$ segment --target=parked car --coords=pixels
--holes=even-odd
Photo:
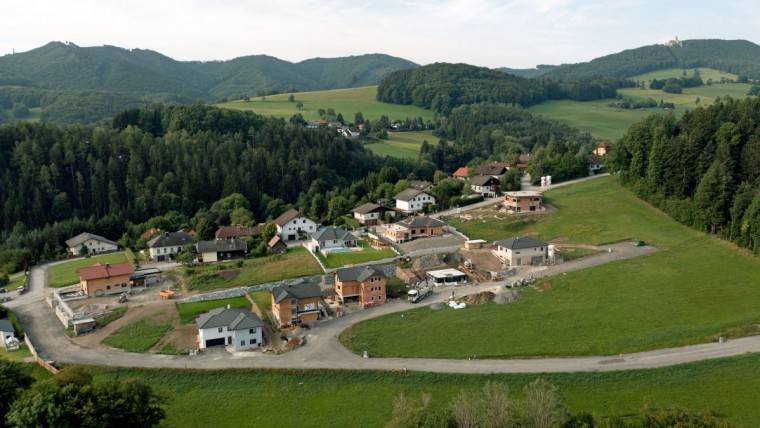
[[[25,286],[23,285],[21,286],[19,286],[18,289],[19,294],[24,294],[27,290]]]
[[[4,288],[0,288],[0,294],[5,293],[8,291]]]

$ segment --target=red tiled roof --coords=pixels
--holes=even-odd
[[[147,230],[141,234],[141,238],[148,239],[155,235],[155,234],[159,232],[159,230],[154,227],[151,227],[151,228]]]
[[[466,167],[461,167],[457,169],[453,174],[454,177],[468,177],[469,173],[468,168]]]
[[[81,280],[90,280],[104,278],[108,278],[118,276],[129,275],[135,270],[130,262],[121,262],[123,263],[105,264],[97,263],[93,266],[77,269],[77,271],[80,275]]]

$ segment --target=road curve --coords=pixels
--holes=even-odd
[[[593,372],[656,368],[698,361],[760,352],[760,335],[727,341],[612,356],[594,356],[571,358],[551,358],[480,360],[395,358],[364,358],[345,349],[338,341],[339,333],[353,324],[382,315],[408,310],[412,307],[408,302],[396,301],[370,310],[360,311],[317,325],[310,330],[307,345],[281,355],[274,355],[251,352],[229,353],[223,349],[211,349],[195,356],[175,356],[131,353],[114,350],[85,348],[75,343],[64,333],[62,325],[44,302],[47,264],[32,269],[30,281],[31,289],[29,293],[20,297],[10,305],[17,314],[35,348],[41,358],[58,362],[127,367],[212,369],[245,368],[387,370],[407,370],[449,373],[535,373],[558,372]],[[629,243],[610,245],[613,251],[552,267],[540,272],[535,276],[548,276],[614,261],[653,253],[658,250],[651,247],[635,247]],[[438,292],[426,302],[441,301],[451,296],[452,290],[457,297],[493,287],[494,283],[485,285],[450,288]]]

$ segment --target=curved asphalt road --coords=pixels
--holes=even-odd
[[[409,358],[363,358],[350,352],[339,344],[337,338],[341,331],[355,323],[378,316],[410,309],[413,305],[402,301],[397,301],[369,310],[352,313],[340,318],[318,324],[309,332],[308,343],[304,346],[281,355],[272,355],[255,352],[229,353],[222,348],[209,350],[195,356],[175,356],[129,353],[118,351],[85,348],[76,344],[65,335],[61,324],[44,301],[46,290],[46,271],[50,264],[32,268],[30,280],[31,290],[7,304],[17,313],[40,357],[58,362],[130,367],[215,369],[236,368],[283,368],[298,369],[313,368],[369,370],[405,370],[460,373],[527,373],[608,371],[653,368],[710,359],[739,355],[750,352],[760,352],[760,335],[718,343],[712,343],[614,356],[596,356],[573,358],[549,358],[494,360],[417,359]],[[651,247],[635,247],[629,243],[611,245],[613,251],[552,267],[540,272],[535,276],[548,276],[614,261],[648,254],[658,250]],[[464,286],[453,288],[457,297],[493,287],[496,283],[477,286]],[[450,287],[434,294],[425,304],[448,299],[452,291]]]

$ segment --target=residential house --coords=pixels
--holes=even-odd
[[[607,154],[611,148],[612,147],[612,143],[608,141],[603,141],[605,142],[600,142],[598,143],[596,148],[593,150],[593,154],[599,156],[603,156]]]
[[[507,210],[511,212],[529,212],[542,211],[544,210],[543,201],[543,197],[540,192],[532,191],[518,191],[514,192],[509,192],[505,193],[505,201],[504,203]]]
[[[392,210],[383,206],[373,203],[366,203],[357,207],[352,210],[354,218],[359,221],[360,224],[366,226],[373,226],[381,223],[386,214]]]
[[[546,257],[549,244],[524,236],[511,238],[494,242],[494,254],[504,262],[512,266],[537,265],[543,264],[546,260]]]
[[[151,238],[155,235],[161,231],[155,227],[151,227],[140,235],[140,239],[149,239]]]
[[[605,159],[601,156],[592,154],[588,156],[588,168],[589,176],[592,176],[600,172],[604,169],[605,165]]]
[[[444,222],[427,216],[416,216],[405,219],[386,228],[386,238],[393,242],[400,243],[406,242],[419,237],[440,236],[445,232],[444,226],[446,225]]]
[[[358,130],[354,130],[348,127],[340,127],[337,132],[342,136],[346,138],[353,139],[357,139],[359,138],[361,134]]]
[[[469,169],[466,167],[460,167],[453,173],[453,177],[455,178],[463,181],[468,179],[469,177]]]
[[[268,243],[268,249],[274,254],[279,254],[287,252],[287,244],[281,239],[279,235],[275,235]]]
[[[315,321],[319,319],[319,301],[323,295],[320,285],[318,284],[301,279],[273,288],[271,292],[272,303],[271,307],[272,313],[279,327],[290,325],[298,325]]]
[[[216,308],[195,318],[199,329],[199,348],[202,349],[213,346],[231,345],[235,351],[254,349],[263,345],[263,323],[257,315],[241,308]]]
[[[273,221],[277,227],[277,232],[284,241],[298,240],[300,235],[304,235],[307,236],[317,231],[317,224],[313,221],[304,216],[298,211],[294,209],[290,209]]]
[[[417,190],[426,191],[430,190],[433,186],[434,185],[430,182],[424,181],[411,181],[410,185],[411,187],[412,188]]]
[[[349,302],[358,302],[364,307],[381,305],[386,303],[386,288],[388,277],[378,268],[374,266],[359,266],[347,268],[339,269],[333,272],[336,292],[344,303]]]
[[[134,272],[134,268],[130,262],[122,262],[120,263],[105,264],[97,263],[93,266],[76,269],[80,276],[80,282],[83,292],[89,296],[100,296],[131,291],[131,285],[130,276]]]
[[[186,232],[182,231],[176,232],[166,232],[152,238],[147,244],[150,254],[151,261],[168,261],[177,254],[183,251],[186,245],[196,245],[198,240]]]
[[[233,225],[229,226],[220,226],[217,230],[215,234],[215,239],[240,238],[244,238],[248,237],[255,238],[260,237],[262,233],[259,227],[255,226],[251,227],[242,226],[238,225]]]
[[[488,164],[479,166],[474,172],[474,176],[490,176],[496,178],[500,177],[510,169],[511,165],[512,164],[500,162],[493,162]]]
[[[531,154],[527,153],[529,154],[520,154],[518,158],[518,168],[523,169],[527,168],[527,166],[530,160],[531,156]]]
[[[98,235],[85,232],[78,235],[66,241],[66,244],[70,253],[75,256],[87,254],[94,254],[119,250],[118,249],[118,244],[115,242]]]
[[[470,181],[470,186],[473,191],[474,192],[483,196],[484,197],[494,197],[500,192],[500,180],[490,175],[479,175],[473,177]]]
[[[435,203],[435,198],[424,191],[410,188],[401,192],[394,197],[396,204],[396,209],[408,214],[416,213],[424,210],[428,206]]]
[[[241,259],[245,258],[247,250],[247,244],[245,240],[241,238],[228,238],[226,239],[219,239],[208,241],[199,241],[197,245],[198,261],[203,263]]]
[[[17,338],[15,336],[15,330],[12,324],[9,320],[5,319],[0,319],[0,347],[6,348],[9,342],[17,341]]]
[[[306,127],[308,129],[316,129],[320,126],[323,125],[327,125],[327,122],[324,120],[313,120],[307,122]]]
[[[356,247],[357,245],[357,239],[354,235],[342,228],[328,227],[311,235],[311,240],[309,244],[313,252],[335,248]]]

